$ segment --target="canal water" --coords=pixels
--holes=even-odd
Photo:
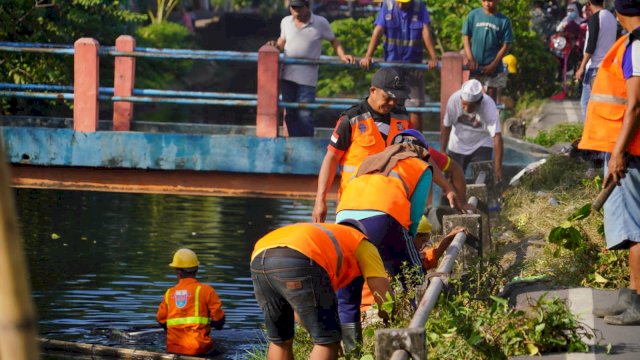
[[[259,199],[65,191],[29,189],[16,189],[15,194],[39,325],[40,337],[51,339],[116,346],[164,352],[163,333],[127,339],[115,335],[135,328],[156,327],[155,313],[166,289],[176,284],[175,274],[168,265],[175,250],[186,246],[197,252],[201,265],[198,278],[214,287],[221,298],[226,315],[225,330],[211,332],[214,339],[224,351],[223,359],[243,359],[249,351],[266,346],[262,329],[262,315],[253,295],[249,266],[249,258],[254,242],[269,231],[286,224],[310,220],[313,202],[287,199]]]

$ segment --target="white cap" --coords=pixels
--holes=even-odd
[[[483,86],[479,81],[475,79],[471,79],[462,84],[461,91],[461,97],[463,101],[470,102],[476,102],[482,98],[483,94]]]

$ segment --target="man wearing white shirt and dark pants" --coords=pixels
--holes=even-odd
[[[440,140],[442,152],[446,152],[450,157],[461,165],[464,171],[471,162],[494,160],[495,181],[499,183],[502,179],[502,172],[503,142],[497,106],[491,97],[483,93],[482,84],[477,80],[473,79],[465,82],[459,90],[452,94],[448,101],[445,115],[443,121],[443,127]]]

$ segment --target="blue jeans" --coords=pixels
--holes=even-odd
[[[307,109],[294,109],[288,108],[285,112],[285,123],[290,137],[314,137],[314,122],[311,110]],[[285,102],[314,102],[316,89],[314,86],[301,85],[291,81],[285,80],[281,80],[281,86],[282,100]]]
[[[588,68],[585,73],[582,80],[583,81],[582,86],[581,101],[582,117],[581,121],[583,122],[585,121],[588,102],[590,97],[592,85],[598,70],[597,68]]]
[[[604,212],[604,229],[607,246],[610,250],[628,249],[632,243],[640,243],[640,219],[637,214],[640,214],[640,157],[631,155],[628,159],[628,164],[626,176],[620,180],[620,186],[616,186],[608,199],[604,204],[603,208]],[[608,162],[611,154],[607,154],[606,160],[604,166],[605,178],[608,171]]]
[[[294,337],[294,310],[304,327],[309,331],[314,344],[329,344],[339,342],[341,338],[341,331],[337,307],[337,300],[329,276],[325,270],[309,258],[294,250],[287,248],[275,248],[265,250],[256,256],[251,263],[251,275],[256,299],[264,314],[268,340],[274,343],[281,343]]]

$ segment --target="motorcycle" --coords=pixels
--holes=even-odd
[[[582,48],[580,45],[579,37],[580,33],[579,25],[574,23],[577,28],[577,31],[568,31],[565,26],[551,36],[549,40],[549,50],[556,58],[559,62],[558,80],[562,82],[562,92],[554,95],[554,100],[563,100],[569,93],[567,78],[567,72],[575,73],[582,57]]]

